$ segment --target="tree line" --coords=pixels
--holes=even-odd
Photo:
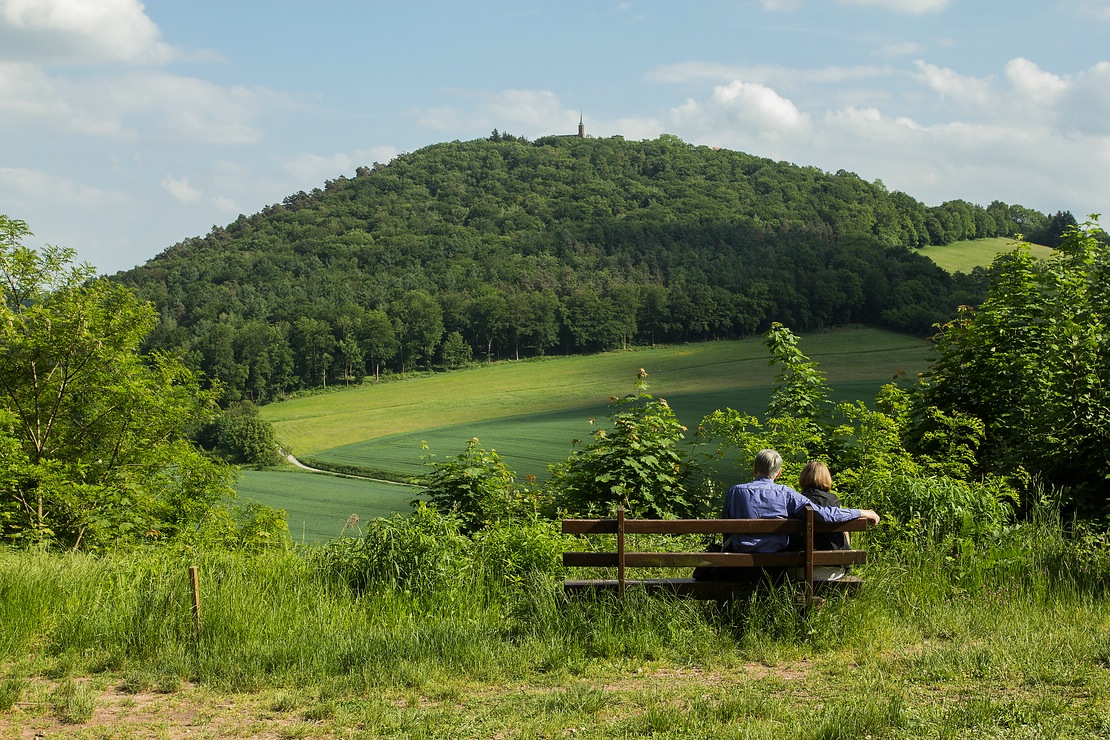
[[[984,274],[950,276],[914,249],[974,237],[1043,234],[1075,220],[1063,212],[1051,219],[1033,210],[996,201],[985,208],[958,200],[932,207],[849,172],[830,173],[730,151],[690,145],[670,135],[647,141],[550,137],[533,141],[497,133],[486,140],[437,144],[337,179],[173,246],[146,264],[113,277],[153,303],[159,316],[145,347],[176,352],[222,388],[221,402],[275,400],[296,389],[360,382],[367,375],[464,364],[473,360],[599,351],[636,343],[691,341],[750,336],[778,321],[804,331],[856,322],[920,334],[955,315],[956,305],[976,303],[984,294]]]

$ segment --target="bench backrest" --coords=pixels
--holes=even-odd
[[[808,599],[812,598],[815,566],[836,566],[862,563],[866,561],[866,553],[861,550],[815,550],[814,533],[864,531],[868,525],[867,520],[857,519],[841,523],[827,523],[816,519],[811,508],[806,508],[802,519],[710,519],[662,520],[628,519],[622,506],[614,519],[562,520],[563,534],[617,534],[617,550],[610,552],[567,552],[563,554],[563,565],[577,567],[616,567],[618,571],[618,592],[623,594],[626,580],[625,569],[629,567],[694,567],[701,566],[746,567],[803,567]],[[625,534],[717,534],[728,535],[733,533],[801,535],[802,550],[798,551],[767,553],[700,552],[628,552],[625,546]]]

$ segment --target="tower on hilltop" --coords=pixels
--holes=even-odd
[[[578,138],[585,138],[585,129],[582,115],[580,112],[580,120],[578,126]]]

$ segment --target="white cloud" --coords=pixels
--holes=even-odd
[[[760,0],[760,4],[764,10],[771,12],[788,12],[796,10],[802,6],[802,0]]]
[[[1080,15],[1094,18],[1104,21],[1110,21],[1110,0],[1065,0],[1065,6],[1074,7]]]
[[[231,198],[224,196],[217,196],[210,201],[215,209],[222,213],[230,215],[237,215],[243,212],[239,204]]]
[[[737,79],[775,86],[813,84],[834,84],[848,81],[874,79],[889,76],[895,71],[888,65],[831,66],[814,68],[796,68],[777,65],[733,65],[695,60],[657,67],[647,73],[646,77],[649,81],[680,84],[704,81],[730,82]]]
[[[919,70],[918,79],[924,86],[938,95],[941,102],[961,104],[963,109],[944,111],[950,115],[961,114],[974,120],[995,121],[1004,124],[1020,121],[1027,128],[1048,128],[1062,135],[1066,132],[1102,135],[1110,134],[1110,62],[1100,62],[1076,75],[1060,75],[1044,70],[1026,58],[1018,57],[1004,65],[1002,80],[992,75],[981,78],[961,75],[950,69],[941,68],[919,60],[915,63]]]
[[[670,111],[669,131],[693,143],[732,148],[774,158],[787,158],[788,153],[800,143],[808,140],[813,132],[812,121],[790,100],[780,95],[774,90],[761,84],[734,80],[728,84],[715,86],[711,96],[705,100],[690,99]]]
[[[540,90],[509,89],[496,92],[455,91],[455,95],[463,100],[463,105],[448,105],[415,110],[411,112],[419,126],[438,131],[471,132],[467,135],[477,135],[489,132],[496,128],[503,132],[532,138],[557,133],[575,133],[581,112],[566,108],[552,91]]]
[[[110,65],[147,68],[184,56],[162,41],[161,33],[138,0],[0,0],[0,115],[0,135],[13,135],[22,131],[49,131],[120,140],[130,143],[147,140],[226,145],[252,144],[262,137],[254,122],[263,110],[289,103],[268,90],[222,86],[196,78],[146,71],[119,73]],[[97,65],[96,71],[72,70],[72,66]],[[53,70],[62,65],[70,65],[65,74]]]
[[[943,10],[950,4],[951,0],[839,0],[844,4],[866,6],[873,6],[896,12],[916,15]],[[801,9],[803,5],[803,0],[758,0],[762,9],[769,12],[791,12]],[[1096,3],[1100,0],[1079,0],[1081,2]],[[828,0],[818,0],[818,2],[825,2]]]
[[[0,0],[0,58],[49,63],[67,62],[158,63],[168,61],[173,55],[172,49],[162,41],[160,31],[145,13],[142,4],[136,0]]]
[[[632,141],[656,138],[666,131],[658,119],[651,117],[624,117],[604,123],[606,130],[609,134],[621,136]],[[587,135],[592,129],[592,122],[587,119],[586,124]]]
[[[242,145],[257,143],[263,134],[254,122],[267,110],[292,107],[288,99],[269,90],[221,86],[194,78],[154,72],[137,72],[115,77],[100,77],[78,81],[65,78],[54,78],[29,65],[0,63],[0,110],[9,113],[0,123],[0,130],[16,125],[128,141],[139,139],[221,145]]]
[[[252,144],[260,140],[262,133],[253,120],[269,107],[286,105],[285,98],[263,89],[249,89],[241,86],[225,87],[194,78],[156,73],[141,73],[110,82],[114,89],[103,91],[113,109],[141,120],[145,116],[150,116],[154,131],[170,139],[217,145],[233,145]]]
[[[325,156],[308,153],[302,153],[295,156],[284,165],[284,169],[288,172],[300,183],[314,183],[317,187],[326,180],[352,171],[354,167],[352,157],[344,152]]]
[[[16,118],[49,121],[69,114],[69,107],[57,91],[55,82],[33,65],[20,63],[0,62],[0,110],[7,114],[1,124],[5,121],[9,124]]]
[[[329,155],[320,155],[309,153],[301,153],[293,157],[283,164],[283,169],[294,178],[298,188],[319,187],[327,180],[335,179],[341,175],[353,177],[355,169],[362,166],[369,166],[375,162],[387,163],[399,154],[393,147],[374,147],[367,149],[361,149],[348,153],[337,153]]]
[[[120,193],[78,183],[69,178],[59,177],[41,171],[24,168],[0,168],[0,201],[15,205],[32,202],[38,204],[45,203],[89,209],[98,209],[110,206],[114,207],[126,203],[128,199]]]
[[[489,112],[495,119],[532,128],[539,126],[551,126],[554,122],[574,118],[574,113],[563,107],[555,94],[544,90],[522,90],[516,89],[502,91],[492,96],[487,102]]]
[[[1103,61],[1080,73],[1070,80],[1067,92],[1060,102],[1060,119],[1073,130],[1110,137],[1110,62]]]
[[[852,5],[873,6],[896,12],[916,15],[943,10],[950,4],[950,0],[839,0],[843,3]]]
[[[202,197],[202,192],[189,184],[189,177],[175,178],[168,175],[161,180],[161,186],[177,200],[182,203],[187,204],[197,203]]]
[[[951,69],[939,67],[921,60],[915,60],[914,64],[919,70],[919,79],[927,86],[945,99],[960,103],[983,107],[993,104],[997,99],[990,79],[982,79],[961,75]]]
[[[425,128],[437,131],[448,131],[460,129],[468,113],[456,107],[446,105],[417,110],[413,112],[417,124]]]
[[[1013,87],[1032,102],[1041,105],[1053,105],[1067,89],[1069,85],[1064,79],[1056,75],[1043,71],[1034,63],[1024,58],[1019,57],[1012,60],[1005,65],[1005,71],[1006,77]]]
[[[756,126],[768,131],[794,130],[806,126],[806,119],[792,101],[782,97],[772,89],[758,83],[752,83],[735,80],[728,85],[714,87],[713,102],[723,109],[730,111],[738,122]]]
[[[850,78],[825,85],[800,81],[819,77],[814,70],[777,71],[763,67],[762,75],[798,81],[788,97],[780,87],[741,78],[702,91],[671,110],[668,131],[694,143],[732,148],[765,157],[815,165],[831,171],[850,169],[866,179],[880,178],[889,186],[931,204],[960,197],[985,205],[995,198],[1047,211],[1091,209],[1105,191],[1100,174],[1110,167],[1110,62],[1102,62],[1076,75],[1060,75],[1043,69],[1023,58],[1015,58],[996,74],[972,77],[919,60],[912,71],[891,70],[903,82],[868,102],[865,88],[854,88]],[[669,81],[685,76],[693,83],[721,70],[695,63],[682,68],[678,65],[658,70],[657,79]]]
[[[916,56],[920,55],[925,51],[925,47],[922,43],[902,40],[890,40],[881,42],[877,50],[878,55],[888,58],[899,58]]]

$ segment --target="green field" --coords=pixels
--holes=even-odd
[[[237,493],[241,499],[252,499],[264,504],[285,510],[291,534],[295,541],[313,543],[339,536],[352,513],[363,521],[410,509],[408,501],[416,497],[417,489],[407,486],[311,473],[290,467],[286,469],[261,471],[245,470],[237,488]]]
[[[496,449],[519,476],[546,477],[549,465],[566,457],[575,438],[587,443],[594,428],[588,420],[606,421],[610,397],[631,393],[638,368],[647,369],[650,393],[666,398],[682,422],[693,429],[707,413],[726,406],[758,415],[766,408],[776,371],[760,338],[746,340],[647,348],[589,356],[556,357],[535,361],[509,362],[358,387],[265,406],[260,413],[274,424],[279,440],[297,455],[329,463],[384,470],[405,476],[423,473],[421,442],[437,460],[460,453],[468,440],[476,436],[486,449]],[[351,513],[363,519],[409,509],[413,489],[292,471],[245,472],[238,495],[287,510],[293,538],[314,541],[336,536]],[[902,372],[911,376],[927,367],[931,350],[927,341],[877,329],[851,328],[801,337],[801,350],[819,363],[832,386],[835,400],[872,399],[879,386]]]
[[[933,260],[936,264],[951,273],[959,272],[970,273],[975,266],[988,267],[998,254],[1013,250],[1018,243],[1009,237],[994,237],[980,239],[962,241],[940,246],[930,246],[920,249],[921,253]],[[1033,244],[1029,246],[1033,255],[1038,258],[1044,258],[1052,254],[1053,250],[1045,246]]]
[[[604,424],[610,409],[605,403],[570,410],[525,415],[453,425],[394,435],[322,451],[314,455],[313,459],[341,465],[366,466],[407,475],[420,475],[425,468],[420,456],[422,443],[426,443],[428,453],[439,459],[460,453],[469,439],[477,437],[484,448],[495,449],[519,476],[534,475],[538,478],[546,477],[549,465],[566,457],[576,439],[587,444],[598,424]],[[770,397],[770,386],[731,391],[666,396],[681,421],[693,430],[706,414],[721,408],[730,407],[757,413],[765,409]],[[836,401],[873,398],[878,385],[873,381],[842,382],[833,390]]]
[[[651,393],[674,401],[685,396],[714,396],[726,405],[738,407],[744,392],[761,391],[768,394],[776,371],[768,365],[769,355],[760,338],[639,349],[588,356],[552,357],[536,361],[508,362],[358,387],[264,406],[260,414],[273,424],[279,440],[299,457],[324,457],[326,451],[389,436],[459,426],[462,441],[476,435],[465,432],[477,422],[578,410],[585,418],[605,412],[610,397],[631,393],[638,368],[646,368]],[[927,366],[930,350],[927,341],[877,329],[853,328],[801,337],[801,350],[817,362],[834,387],[859,381],[875,388],[899,372],[913,374]],[[699,402],[700,409],[713,405],[712,401]]]

